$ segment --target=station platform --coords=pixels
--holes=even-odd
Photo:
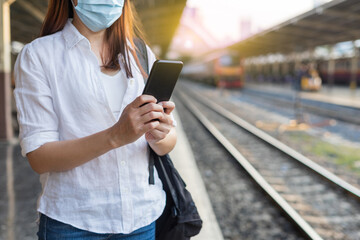
[[[301,98],[305,99],[337,105],[346,107],[359,108],[360,110],[360,88],[355,89],[351,89],[347,86],[342,87],[338,86],[328,87],[330,86],[322,86],[319,92],[307,92],[303,91],[301,94]],[[254,83],[246,82],[245,88],[252,89],[260,91],[265,91],[265,92],[291,96],[293,95],[294,91],[290,85],[273,84],[265,83]]]
[[[222,233],[218,224],[214,213],[206,190],[205,185],[202,179],[194,158],[191,148],[184,131],[178,113],[174,111],[174,117],[177,124],[176,128],[177,132],[177,143],[174,149],[170,154],[176,168],[177,169],[187,185],[187,188],[192,195],[198,209],[200,215],[203,221],[203,227],[200,233],[196,236],[191,239],[196,240],[223,240]]]
[[[19,143],[15,141],[11,143],[7,142],[0,142],[0,240],[15,240],[19,239],[26,240],[33,240],[37,239],[36,234],[38,228],[35,222],[37,217],[36,210],[36,203],[38,195],[40,194],[41,188],[38,175],[32,170],[27,160],[21,156]],[[175,113],[177,124],[178,141],[175,149],[171,152],[171,156],[178,170],[187,184],[187,188],[191,193],[203,220],[203,227],[199,235],[193,238],[195,240],[223,240],[222,234],[213,211],[203,182],[195,161],[185,134],[182,129],[181,122],[177,114]]]

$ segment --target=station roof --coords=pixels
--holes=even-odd
[[[359,25],[360,19],[360,0],[334,0],[330,2],[289,20],[283,23],[243,40],[229,47],[230,49],[234,49],[240,52],[243,57],[247,57],[263,55],[271,53],[285,53],[302,51],[319,46],[330,44],[334,44],[345,41],[360,39],[360,29]]]
[[[165,54],[170,44],[181,17],[183,10],[186,4],[186,0],[133,0],[134,3],[143,26],[147,38],[152,46],[158,45],[163,56]],[[11,29],[12,41],[18,41],[24,43],[28,43],[37,37],[47,10],[48,0],[16,0],[11,6]]]

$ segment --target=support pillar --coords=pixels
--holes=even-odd
[[[328,85],[331,89],[333,87],[334,83],[335,64],[334,53],[334,46],[331,46],[330,51],[330,55],[328,63],[328,72],[327,77],[328,75]]]
[[[289,59],[286,57],[285,61],[282,63],[281,68],[281,74],[283,78],[285,84],[286,84],[290,83],[288,82],[290,74],[290,66]]]
[[[356,89],[357,85],[357,78],[358,68],[359,54],[358,49],[353,41],[353,48],[354,54],[351,60],[351,68],[350,85],[350,89]]]
[[[257,58],[257,61],[255,63],[255,72],[256,82],[260,82],[261,81],[262,71],[262,64]]]
[[[279,82],[280,74],[280,63],[276,61],[273,64],[272,68],[272,72],[273,78],[277,84]]]
[[[13,133],[11,117],[11,43],[10,20],[10,5],[16,0],[0,0],[0,59],[0,140],[11,140],[13,137]]]
[[[295,73],[297,73],[301,67],[301,58],[299,53],[294,53],[293,55],[294,61]]]
[[[309,48],[308,52],[309,50],[309,60],[310,64],[311,64],[315,63],[316,59],[315,54],[315,48],[313,47],[311,48]]]
[[[261,83],[262,82],[264,81],[265,71],[265,66],[263,62],[261,62],[260,64],[259,62],[258,69],[259,69],[258,72],[260,74],[257,74],[261,77],[259,78]]]
[[[315,48],[310,48],[309,51],[309,66],[315,70],[317,70],[317,63],[315,53]]]

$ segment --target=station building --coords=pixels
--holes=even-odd
[[[360,17],[360,2],[355,0],[335,0],[316,7],[310,11],[295,17],[285,22],[252,36],[229,47],[229,49],[239,52],[244,61],[245,77],[247,81],[258,81],[277,82],[282,83],[291,81],[302,62],[307,61],[313,64],[319,72],[323,82],[330,85],[337,84],[350,86],[353,90],[360,82],[360,63],[359,59],[360,35],[360,30],[358,24]]]

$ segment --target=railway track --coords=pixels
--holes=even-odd
[[[226,149],[275,202],[296,226],[300,228],[309,239],[360,239],[360,218],[360,190],[354,187],[305,157],[276,140],[208,99],[195,95],[190,89],[186,89],[181,85],[175,95],[199,120],[208,130]]]
[[[343,106],[330,103],[323,102],[301,98],[301,111],[303,111],[318,115],[335,119],[349,123],[360,124],[360,109],[355,107]],[[286,94],[273,93],[264,91],[257,90],[249,88],[245,88],[242,92],[247,95],[262,99],[268,102],[271,102],[279,106],[282,106],[288,108],[294,108],[294,96]]]

